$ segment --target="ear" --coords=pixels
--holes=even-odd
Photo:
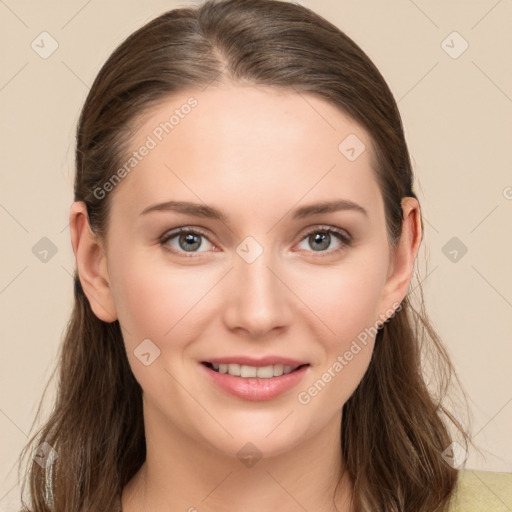
[[[70,226],[72,246],[75,257],[77,269],[82,287],[88,299],[94,313],[101,321],[112,322],[118,319],[109,283],[106,255],[100,239],[93,232],[90,227],[86,205],[81,201],[76,201],[71,205],[70,218]]]
[[[412,197],[404,197],[402,200],[402,215],[403,219],[401,236],[396,246],[391,252],[388,275],[384,288],[382,297],[381,318],[386,319],[390,317],[407,294],[410,284],[416,256],[421,242],[422,236],[421,215],[418,201]]]

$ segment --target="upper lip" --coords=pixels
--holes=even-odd
[[[206,363],[223,364],[237,364],[256,367],[262,367],[279,364],[292,366],[293,367],[298,367],[308,363],[287,357],[275,356],[268,356],[258,359],[246,356],[231,356],[227,357],[212,358],[202,361]]]

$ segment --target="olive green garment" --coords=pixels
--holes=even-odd
[[[458,487],[451,503],[450,512],[512,512],[512,473],[495,472],[466,469],[460,471]]]

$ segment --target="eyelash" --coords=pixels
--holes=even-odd
[[[326,251],[306,251],[309,252],[315,252],[321,257],[324,255],[331,255],[343,251],[352,244],[352,237],[344,230],[331,226],[318,226],[302,235],[301,241],[316,233],[324,233],[333,234],[338,238],[341,243],[341,245],[337,248]],[[170,240],[183,233],[190,234],[200,235],[207,239],[212,245],[215,245],[209,239],[207,234],[199,228],[185,228],[181,227],[170,232],[166,232],[159,240],[160,245],[166,250],[174,254],[186,257],[195,257],[199,253],[180,251],[170,248],[167,244]]]

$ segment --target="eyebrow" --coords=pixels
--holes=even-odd
[[[215,219],[223,222],[227,222],[228,218],[226,214],[217,208],[204,204],[184,201],[167,201],[169,202],[160,203],[146,207],[139,215],[144,215],[151,212],[160,211],[172,211],[183,214],[187,214],[199,217]],[[339,211],[355,211],[361,213],[367,217],[369,216],[367,210],[358,204],[352,201],[344,199],[326,201],[302,206],[293,211],[292,219],[300,219],[319,214],[329,213]]]

